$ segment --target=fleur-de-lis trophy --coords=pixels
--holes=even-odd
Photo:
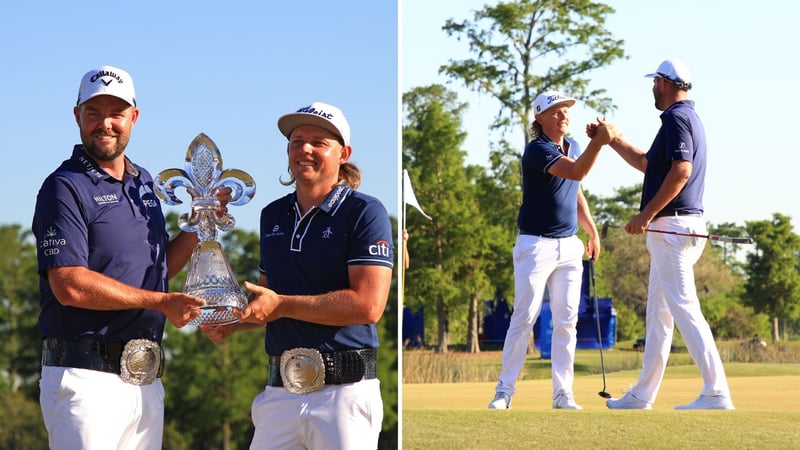
[[[216,144],[202,132],[189,145],[185,158],[185,170],[174,168],[161,171],[155,182],[157,194],[164,203],[174,206],[183,202],[175,196],[175,189],[183,187],[191,197],[191,214],[185,213],[180,216],[178,223],[182,231],[197,232],[199,241],[191,256],[183,292],[203,298],[207,304],[202,307],[201,315],[189,324],[194,325],[219,325],[237,321],[232,313],[233,309],[243,310],[248,302],[233,274],[228,261],[217,238],[218,231],[229,231],[235,227],[235,219],[227,213],[221,216],[216,213],[220,205],[217,199],[217,191],[225,186],[231,189],[231,199],[227,205],[243,205],[250,201],[255,193],[255,182],[250,175],[239,169],[222,169],[222,156]]]

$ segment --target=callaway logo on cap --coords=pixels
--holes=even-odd
[[[86,73],[83,77],[80,84],[77,103],[77,106],[98,95],[109,95],[117,97],[125,101],[131,105],[136,106],[134,87],[132,78],[126,71],[112,66],[102,66]]]
[[[540,114],[552,107],[559,104],[566,104],[567,107],[570,107],[576,103],[575,99],[563,96],[559,91],[547,91],[537,96],[534,102],[534,114]]]
[[[345,117],[340,109],[334,106],[320,102],[315,102],[299,109],[295,112],[281,116],[278,121],[278,127],[282,134],[288,138],[293,130],[297,127],[303,125],[312,125],[320,127],[333,133],[340,138],[345,146],[350,146],[350,127]]]

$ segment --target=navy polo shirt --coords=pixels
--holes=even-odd
[[[385,207],[375,198],[341,184],[336,186],[321,206],[312,208],[302,217],[294,192],[273,202],[262,210],[260,223],[261,245],[261,258],[259,268],[266,276],[269,288],[283,295],[317,295],[350,287],[348,269],[349,265],[377,265],[393,268],[393,251],[390,220]],[[317,324],[289,318],[281,318],[266,325],[265,348],[268,355],[280,355],[283,351],[297,347],[313,348],[325,352],[378,347],[377,329],[373,323],[340,327]]]
[[[692,162],[692,172],[685,186],[673,200],[662,211],[681,211],[691,213],[700,213],[704,212],[703,201],[707,146],[704,127],[694,108],[694,102],[690,100],[683,100],[672,105],[660,115],[662,124],[646,156],[648,161],[645,173],[640,210],[644,208],[653,198],[663,183],[671,167],[672,161],[679,160]]]
[[[38,194],[32,228],[36,238],[41,301],[40,329],[43,336],[70,339],[91,335],[103,335],[107,340],[120,341],[143,338],[158,342],[162,339],[165,317],[162,313],[147,309],[115,310],[111,311],[91,310],[61,305],[54,296],[47,278],[47,269],[69,266],[82,266],[134,287],[163,292],[167,290],[167,272],[165,251],[168,239],[160,203],[154,192],[152,178],[148,172],[126,159],[126,172],[122,181],[116,180],[99,167],[85,153],[81,145],[75,145],[71,158],[45,179]]]
[[[526,233],[550,237],[568,237],[576,234],[578,229],[577,208],[577,198],[580,182],[551,175],[546,170],[561,157],[566,155],[573,159],[577,159],[581,152],[578,143],[573,139],[565,137],[566,152],[541,132],[538,137],[527,144],[522,159],[522,179],[523,199],[518,216],[518,227]]]

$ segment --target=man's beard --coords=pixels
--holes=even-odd
[[[94,142],[93,137],[93,133],[91,133],[83,139],[83,145],[86,152],[95,159],[99,161],[112,161],[123,154],[128,141],[128,139],[121,135],[117,135],[117,144],[108,149],[97,146]]]

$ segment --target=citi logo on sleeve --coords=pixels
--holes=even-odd
[[[374,244],[369,246],[368,249],[369,254],[373,256],[390,257],[390,246],[387,240],[380,240]]]

